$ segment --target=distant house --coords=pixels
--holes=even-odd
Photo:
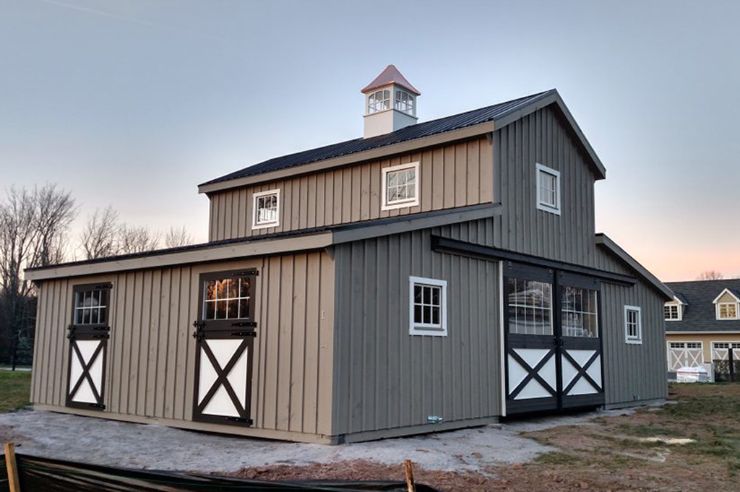
[[[729,280],[709,280],[678,282],[673,282],[665,284],[675,292],[675,297],[664,305],[666,333],[668,371],[672,373],[682,367],[699,367],[714,361],[727,359],[729,349],[734,349],[735,359],[740,359],[740,278]]]
[[[417,123],[419,91],[391,65],[363,90],[365,131],[362,137],[265,161],[199,185],[199,189],[210,201],[209,242],[200,245],[28,270],[26,276],[39,286],[39,303],[31,401],[40,409],[269,438],[337,443],[480,425],[509,415],[583,407],[617,407],[658,400],[666,397],[663,304],[673,293],[606,236],[594,232],[594,183],[605,178],[605,169],[557,92],[552,90],[430,121]]]

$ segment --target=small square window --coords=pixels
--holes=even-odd
[[[410,335],[447,336],[446,320],[446,293],[447,281],[415,277],[409,277],[410,287],[409,293],[410,305]]]
[[[419,205],[419,162],[404,164],[382,169],[382,210],[388,210],[415,206]]]
[[[98,286],[76,286],[74,289],[73,324],[80,326],[92,326],[105,325],[107,322],[108,305],[110,286],[106,285]]]
[[[641,308],[636,306],[625,306],[624,311],[625,335],[625,342],[631,344],[642,344],[641,312]]]
[[[718,303],[718,319],[738,319],[737,312],[737,303]]]
[[[369,95],[367,101],[368,101],[367,108],[367,114],[371,114],[382,111],[389,110],[390,108],[390,89],[383,89],[375,92]]]
[[[560,215],[560,172],[538,163],[536,166],[536,180],[537,202],[537,209],[555,214]]]
[[[253,223],[252,228],[255,229],[273,227],[279,226],[280,205],[279,198],[279,190],[270,190],[253,194]]]

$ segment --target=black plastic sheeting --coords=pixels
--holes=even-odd
[[[296,491],[407,491],[406,482],[378,481],[263,481],[162,471],[139,470],[81,463],[16,454],[17,465],[22,492],[42,491],[46,492],[139,491],[145,492],[206,491],[244,491],[267,490]],[[8,490],[5,467],[0,465],[0,492]],[[421,484],[416,484],[416,490],[420,492],[436,492],[434,488]],[[0,456],[1,462],[4,466],[4,457]]]

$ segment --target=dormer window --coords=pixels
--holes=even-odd
[[[395,93],[395,102],[394,107],[396,110],[401,111],[412,116],[415,116],[415,100],[414,96],[407,92],[403,90],[396,88]]]
[[[378,112],[384,111],[390,109],[390,105],[391,91],[388,89],[382,89],[384,90],[379,90],[373,93],[368,96],[367,114],[372,114]]]
[[[726,287],[714,301],[716,312],[716,320],[735,320],[740,319],[739,312],[740,314],[740,298],[734,293],[728,289]]]
[[[681,306],[677,304],[666,304],[664,307],[665,320],[670,321],[681,320]]]

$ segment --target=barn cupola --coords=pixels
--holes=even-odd
[[[421,94],[398,70],[392,63],[386,67],[380,74],[361,91],[365,96],[364,139],[388,133],[416,123],[417,119],[416,110],[416,98]]]

